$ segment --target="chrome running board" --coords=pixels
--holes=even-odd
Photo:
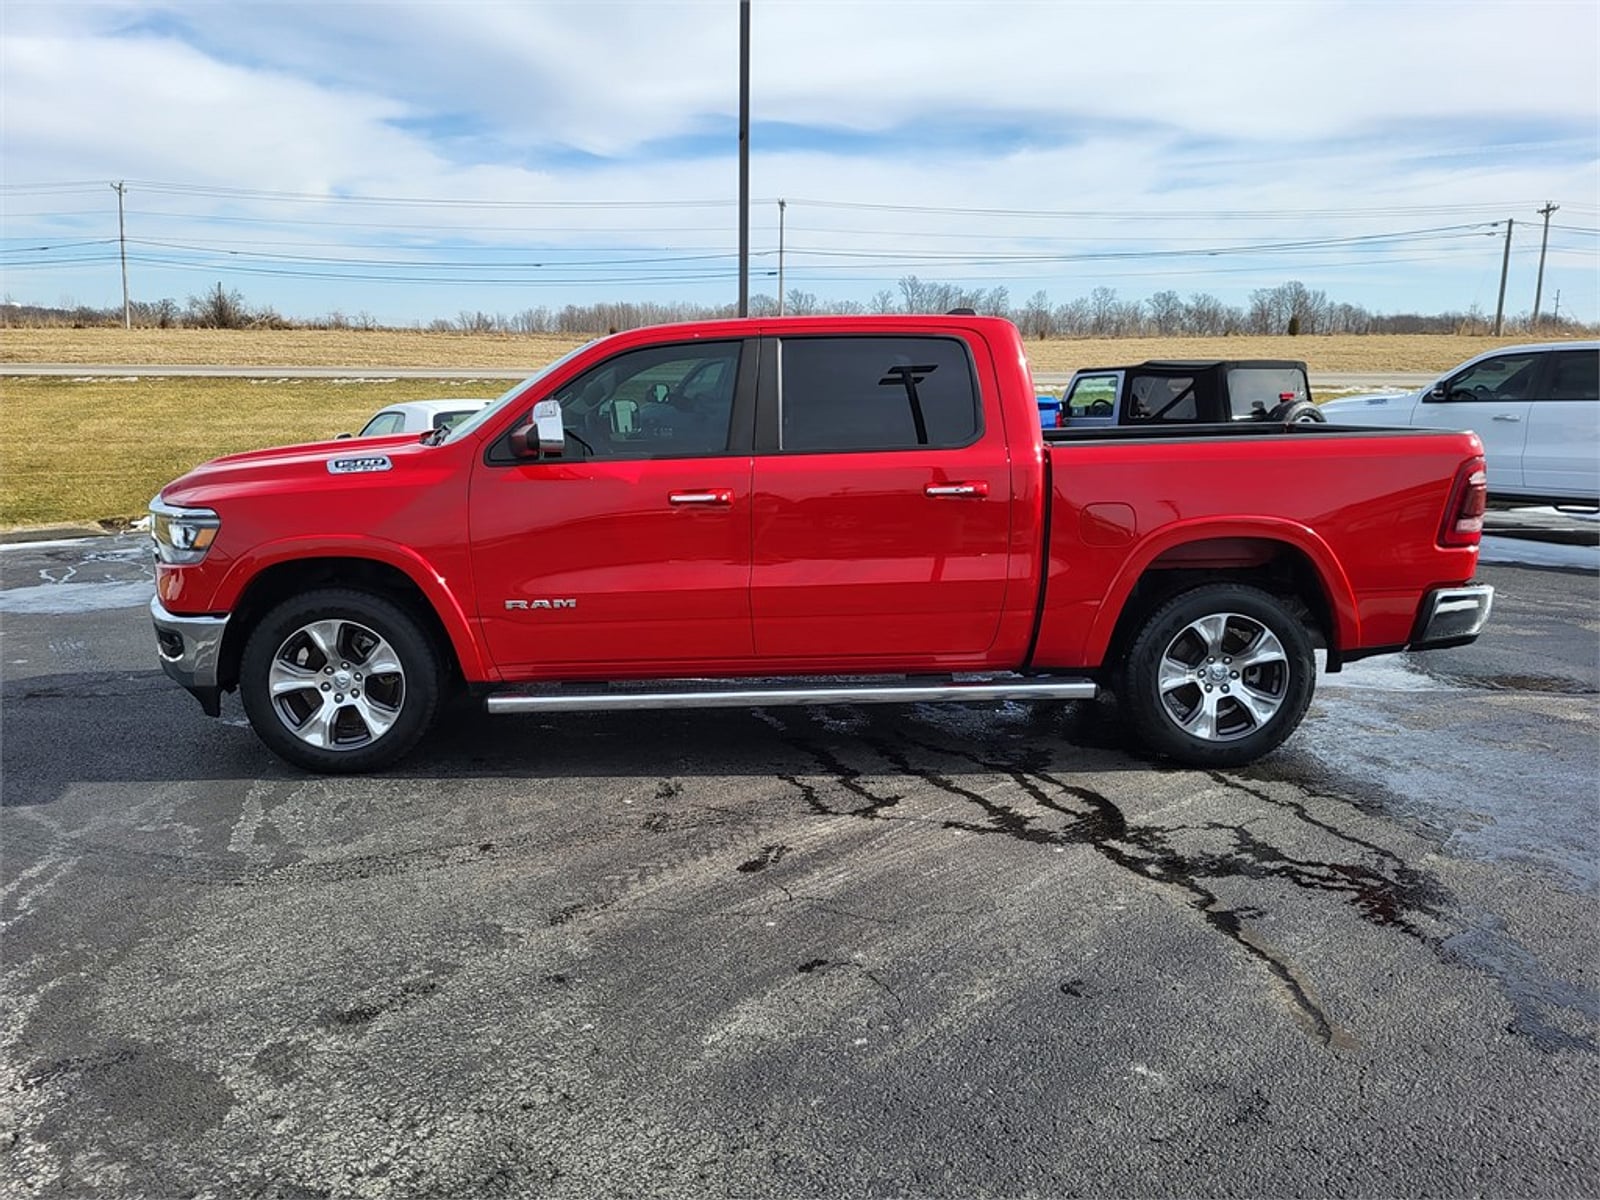
[[[1097,685],[1088,679],[985,678],[945,682],[895,681],[827,682],[809,680],[802,684],[770,680],[747,682],[720,680],[669,681],[671,686],[639,684],[580,690],[581,685],[496,693],[487,698],[487,711],[492,714],[563,711],[598,711],[679,708],[717,708],[762,706],[1060,700],[1092,700],[1098,693]]]

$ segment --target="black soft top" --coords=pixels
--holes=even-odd
[[[1080,369],[1079,374],[1116,371],[1161,374],[1190,374],[1206,371],[1219,371],[1243,368],[1307,370],[1306,362],[1299,360],[1257,359],[1235,360],[1151,360],[1137,364]]]

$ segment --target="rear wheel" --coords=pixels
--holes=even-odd
[[[1299,619],[1277,596],[1242,584],[1218,583],[1195,588],[1168,601],[1151,615],[1132,642],[1116,689],[1143,743],[1156,752],[1195,766],[1238,766],[1254,761],[1280,744],[1298,726],[1311,700],[1316,663],[1310,637]]]
[[[359,591],[327,589],[292,598],[272,609],[254,629],[246,644],[240,667],[240,696],[254,731],[272,750],[295,765],[318,772],[347,773],[374,770],[391,764],[407,753],[433,722],[441,691],[442,673],[437,653],[427,633],[407,610],[387,599]]]

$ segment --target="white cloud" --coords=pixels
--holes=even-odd
[[[1128,212],[1128,218],[1056,220],[846,211],[791,205],[792,278],[824,295],[861,295],[905,271],[890,265],[878,279],[838,261],[807,278],[806,246],[932,253],[986,247],[1093,251],[1123,239],[1148,246],[1338,236],[1518,216],[1551,197],[1574,225],[1592,227],[1600,213],[1600,102],[1596,95],[1600,7],[1566,3],[971,3],[757,0],[753,5],[753,194],[765,197],[967,208]],[[731,248],[734,209],[616,209],[603,204],[736,198],[737,8],[730,1],[645,3],[39,4],[11,0],[0,50],[0,141],[7,185],[124,178],[260,191],[577,203],[588,207],[551,210],[370,207],[129,191],[147,225],[174,239],[339,246],[459,233],[513,255],[552,244]],[[1310,284],[1376,308],[1465,306],[1498,280],[1494,243],[1485,237],[1399,268],[1323,266]],[[1222,292],[1305,274],[1290,260],[1266,260],[1260,280],[1185,260],[1171,265],[967,266],[919,273],[1011,279],[1014,294],[1049,285],[1063,297],[1104,281],[1139,296],[1164,285]],[[1566,310],[1593,319],[1597,307],[1593,244],[1575,236],[1553,243],[1551,266],[1566,281]],[[262,279],[244,290],[279,289],[278,306],[306,314],[359,305],[323,284]],[[95,226],[99,218],[33,218],[40,204],[5,195],[7,233]],[[1152,220],[1159,211],[1292,210],[1292,221]],[[6,265],[6,289],[50,299],[56,284],[25,272],[20,258]],[[454,309],[440,287],[407,299],[410,316]],[[753,213],[757,249],[772,247],[775,211]],[[284,219],[285,227],[204,224],[215,215]],[[110,297],[115,273],[81,268]],[[1342,294],[1341,280],[1359,280],[1372,294]],[[531,303],[594,298],[546,292]]]

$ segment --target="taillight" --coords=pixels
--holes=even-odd
[[[1485,463],[1481,456],[1466,461],[1458,471],[1444,525],[1441,530],[1439,541],[1442,546],[1477,546],[1481,541],[1487,504],[1487,481]]]

